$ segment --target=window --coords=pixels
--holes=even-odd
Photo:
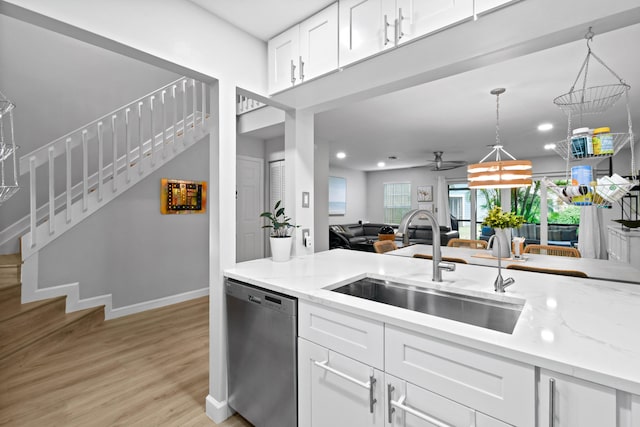
[[[470,191],[467,184],[453,184],[449,185],[449,202],[450,212],[458,221],[458,230],[461,238],[470,238],[470,222],[471,204]]]
[[[402,218],[407,212],[411,210],[411,184],[407,182],[408,183],[384,183],[384,222],[390,224],[399,224]]]

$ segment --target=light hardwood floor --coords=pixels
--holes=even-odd
[[[100,426],[217,426],[205,414],[204,402],[208,391],[208,347],[209,343],[208,320],[208,297],[198,299],[105,322],[86,334],[61,338],[35,354],[26,354],[23,358],[0,365],[0,426]],[[252,425],[236,414],[219,427],[243,427]]]

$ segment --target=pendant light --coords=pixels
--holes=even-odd
[[[492,147],[492,151],[488,154],[478,163],[469,165],[468,168],[468,174],[469,188],[512,188],[528,186],[532,185],[531,174],[532,165],[531,161],[525,160],[518,160],[502,148],[504,146],[500,143],[499,130],[499,96],[507,90],[503,88],[495,88],[490,93],[496,96],[496,142]],[[495,161],[484,161],[494,155],[495,154]],[[503,154],[512,160],[502,160]]]

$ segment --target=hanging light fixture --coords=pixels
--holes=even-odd
[[[470,188],[511,188],[528,186],[532,185],[531,174],[532,165],[531,161],[525,160],[518,160],[502,148],[504,146],[500,143],[499,130],[499,96],[507,90],[503,88],[495,88],[490,93],[496,96],[496,142],[492,147],[492,151],[488,154],[478,163],[469,165],[468,168],[468,179]],[[484,161],[494,155],[495,154],[495,161]],[[512,160],[502,160],[503,154]]]
[[[0,205],[16,193],[19,189],[17,179],[17,169],[15,153],[17,149],[14,138],[13,123],[13,110],[15,105],[6,98],[2,92],[0,92]],[[5,172],[11,162],[13,169],[13,182],[9,182],[5,177]],[[12,156],[12,161],[8,160]]]

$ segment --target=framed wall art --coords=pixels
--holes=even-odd
[[[161,214],[181,214],[202,213],[206,212],[206,191],[207,185],[206,181],[194,181],[178,180],[163,178],[161,181]]]
[[[342,177],[333,177],[329,176],[329,215],[346,215],[346,179]]]
[[[432,184],[427,186],[418,186],[417,189],[417,201],[420,202],[432,202],[433,200],[433,188]]]

